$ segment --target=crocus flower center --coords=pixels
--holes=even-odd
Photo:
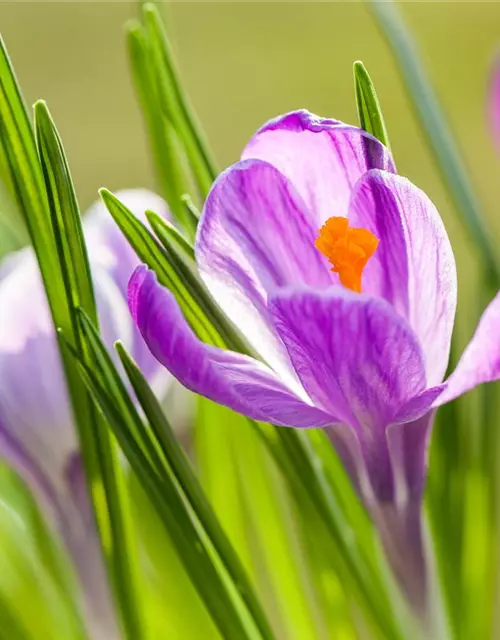
[[[363,228],[353,228],[349,227],[348,219],[344,217],[330,217],[319,231],[319,236],[315,243],[316,248],[327,257],[332,266],[331,271],[339,274],[340,282],[347,288],[359,293],[361,292],[361,280],[363,271],[369,259],[375,251],[380,240],[368,230]]]

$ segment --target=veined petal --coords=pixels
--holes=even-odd
[[[196,259],[202,276],[214,298],[265,361],[285,377],[290,370],[288,359],[280,341],[274,332],[267,313],[268,291],[290,284],[307,284],[319,288],[330,286],[334,281],[326,260],[314,246],[317,233],[310,220],[304,203],[288,180],[270,164],[257,160],[250,160],[233,165],[219,177],[208,196],[198,230],[196,246]]]
[[[318,229],[330,216],[346,216],[352,189],[359,178],[367,171],[373,168],[394,171],[394,164],[389,150],[377,140],[361,129],[334,120],[321,118],[305,110],[299,110],[278,117],[270,121],[255,134],[241,155],[243,159],[258,158],[271,163],[290,180],[307,205],[314,225]]]
[[[465,350],[455,369],[446,382],[446,388],[436,401],[435,406],[440,406],[452,400],[482,383],[495,381],[500,379],[500,341],[498,337],[500,324],[500,293],[497,294],[482,315],[475,333]]]
[[[145,267],[138,267],[129,284],[129,306],[144,339],[154,355],[179,381],[189,389],[251,418],[280,425],[301,427],[322,426],[335,421],[331,416],[309,405],[286,387],[268,367],[249,357],[203,344],[193,333],[185,320],[173,294],[158,284],[155,274]]]
[[[408,320],[419,339],[424,352],[428,385],[433,386],[441,383],[447,366],[456,306],[457,292],[456,269],[452,249],[442,221],[434,205],[424,193],[405,178],[390,173],[375,170],[368,173],[359,181],[353,194],[349,210],[349,225],[366,228],[379,238],[380,242],[377,249],[368,262],[363,274],[363,291],[382,297],[392,304],[399,313]]]
[[[387,432],[387,440],[394,477],[395,494],[394,501],[400,507],[410,502],[419,502],[422,496],[424,488],[428,461],[428,449],[431,429],[436,411],[431,409],[417,419],[403,424],[395,424],[388,427]]]
[[[336,288],[321,292],[310,289],[288,289],[275,292],[269,306],[277,330],[286,346],[296,372],[308,394],[317,406],[357,429],[362,446],[373,446],[373,456],[380,450],[377,442],[386,426],[390,424],[403,406],[425,389],[425,373],[422,352],[417,338],[409,326],[385,301]]]
[[[415,421],[428,412],[435,405],[436,401],[446,389],[446,383],[432,387],[415,396],[402,406],[394,418],[394,424],[400,424],[407,423]]]

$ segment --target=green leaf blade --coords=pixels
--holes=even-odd
[[[160,190],[168,204],[173,216],[186,230],[190,229],[190,219],[181,198],[182,194],[189,190],[190,182],[183,149],[176,131],[169,120],[165,118],[160,105],[154,72],[154,68],[150,44],[146,38],[145,30],[139,23],[133,22],[128,25],[126,35],[129,63],[136,92],[143,116],[154,161],[154,165]]]
[[[187,99],[178,76],[172,52],[160,14],[156,6],[151,3],[145,3],[143,10],[145,28],[151,49],[153,67],[158,88],[159,103],[167,119],[171,122],[182,141],[201,195],[204,199],[218,173],[200,126]]]
[[[388,135],[380,104],[375,89],[374,85],[364,65],[361,61],[355,61],[353,68],[355,83],[355,93],[359,120],[361,128],[368,132],[390,149],[390,145]]]
[[[47,291],[49,304],[52,314],[64,315],[64,305],[59,301],[64,300],[64,288],[58,276],[59,270],[57,255],[49,218],[46,193],[34,138],[33,130],[11,62],[3,40],[0,38],[0,141],[14,195],[24,218],[39,263],[43,281]]]
[[[166,249],[171,249],[172,246],[175,246],[191,265],[195,268],[195,251],[193,245],[169,222],[153,212],[146,212],[147,218],[155,234]]]

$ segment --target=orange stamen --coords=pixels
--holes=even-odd
[[[375,251],[379,243],[379,239],[365,228],[350,228],[347,218],[341,217],[330,217],[319,231],[319,236],[315,243],[316,248],[327,257],[332,266],[331,271],[339,274],[340,282],[347,288],[359,293],[361,292],[361,281],[362,273],[369,259]]]

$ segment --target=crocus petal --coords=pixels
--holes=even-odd
[[[300,110],[283,115],[270,121],[257,132],[243,152],[242,159],[259,158],[272,164],[290,180],[304,200],[312,216],[314,226],[318,229],[330,216],[346,216],[352,188],[360,177],[368,170],[374,168],[394,171],[393,159],[387,148],[369,134],[360,129],[335,120],[323,119],[305,110]]]
[[[417,420],[401,425],[391,425],[387,430],[387,444],[389,449],[394,483],[395,494],[391,503],[382,503],[372,504],[369,508],[379,531],[386,555],[399,582],[413,608],[424,618],[427,610],[429,593],[427,560],[423,541],[421,503],[427,470],[429,440],[435,412],[429,411]]]
[[[203,344],[190,329],[173,295],[166,289],[159,285],[153,272],[144,267],[138,267],[129,284],[129,306],[144,339],[155,357],[187,388],[253,419],[298,427],[323,426],[334,421],[331,416],[309,405],[285,386],[269,368],[249,357]]]
[[[500,150],[500,57],[496,54],[491,73],[489,90],[488,107],[489,122],[495,143]]]
[[[465,350],[456,368],[447,381],[445,390],[436,401],[435,406],[439,406],[452,400],[482,383],[495,381],[500,379],[500,342],[498,338],[500,323],[500,292],[495,297],[483,313],[475,333]]]
[[[0,422],[39,465],[56,486],[60,481],[68,456],[78,448],[63,372],[51,318],[36,262],[31,250],[23,250],[23,260],[0,281],[0,399]],[[127,320],[127,310],[125,301],[107,273],[101,269],[94,269],[96,296],[103,336],[108,345],[120,336],[130,348],[132,323]]]
[[[426,473],[428,441],[434,412],[430,411],[416,421],[401,425],[391,425],[386,429],[385,436],[379,444],[387,450],[388,455],[373,460],[365,454],[355,431],[344,425],[326,429],[326,433],[342,460],[358,492],[375,523],[388,560],[401,587],[414,608],[424,616],[427,594],[427,568],[422,535],[421,512],[421,501]]]
[[[53,327],[38,269],[31,250],[24,250],[23,261],[0,282],[0,407],[0,420],[5,428],[33,459],[37,460],[45,475],[57,483],[60,478],[68,456],[78,447],[72,420]]]
[[[325,429],[325,433],[333,446],[360,497],[364,498],[368,495],[372,494],[368,472],[363,456],[362,448],[357,434],[355,430],[347,425],[343,424],[338,424]]]
[[[139,259],[115,222],[102,201],[98,200],[88,210],[84,217],[84,231],[91,265],[95,269],[101,266],[111,278],[124,300],[126,300],[128,282],[133,271],[139,264]],[[131,351],[137,363],[159,396],[165,395],[169,384],[169,378],[151,355],[135,326],[130,326],[129,330]],[[168,206],[164,200],[154,193],[145,189],[118,190],[115,195],[141,222],[146,222],[145,211],[150,210],[165,218],[170,218]],[[128,311],[124,317],[128,316]]]
[[[237,163],[219,177],[208,196],[200,223],[196,243],[196,257],[200,272],[212,295],[231,320],[235,323],[255,349],[276,370],[286,376],[289,364],[281,342],[273,331],[267,312],[267,297],[270,290],[290,284],[307,284],[320,288],[331,286],[333,279],[326,261],[315,247],[316,230],[312,225],[305,211],[305,205],[288,180],[270,164],[257,160]]]
[[[369,433],[392,422],[393,418],[405,404],[425,388],[425,374],[422,354],[417,338],[405,321],[384,301],[337,288],[321,292],[315,290],[290,288],[275,292],[270,302],[270,311],[277,330],[286,346],[295,369],[305,389],[316,404],[345,422]]]
[[[56,519],[61,517],[61,513],[58,495],[50,481],[45,475],[36,460],[31,457],[21,443],[3,423],[3,419],[0,417],[0,451],[3,458],[9,461],[10,465],[16,470],[30,488],[33,494],[41,504],[45,505]],[[2,412],[0,408],[0,416]]]
[[[415,396],[402,406],[394,418],[394,423],[399,424],[411,422],[416,420],[429,411],[435,405],[437,400],[446,389],[446,383],[432,387]]]
[[[123,235],[102,201],[98,200],[90,206],[84,217],[84,230],[91,264],[102,266],[110,274],[125,297],[130,276],[139,263],[137,255]],[[146,222],[145,211],[150,210],[168,219],[170,216],[167,204],[163,199],[154,193],[145,189],[118,190],[115,195],[140,221]]]
[[[407,503],[413,501],[419,502],[423,493],[428,461],[428,449],[430,433],[434,419],[435,410],[430,410],[416,420],[402,424],[390,425],[387,430],[387,440],[393,472],[395,491],[394,502],[401,507]]]
[[[407,179],[385,172],[374,170],[366,174],[356,186],[349,209],[350,226],[366,228],[380,239],[379,246],[369,261],[363,274],[363,290],[373,295],[378,295],[389,301],[402,316],[406,317],[419,339],[424,352],[428,385],[433,386],[441,383],[447,366],[456,306],[457,288],[455,261],[449,239],[439,214],[430,199]]]

